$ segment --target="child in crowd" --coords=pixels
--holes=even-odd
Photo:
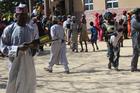
[[[95,51],[94,44],[96,45],[96,49],[98,50],[99,49],[97,43],[98,35],[97,28],[95,27],[93,22],[90,22],[90,26],[91,26],[90,30],[91,34],[91,42],[93,47],[93,51]]]

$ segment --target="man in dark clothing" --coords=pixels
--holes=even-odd
[[[7,25],[3,22],[4,21],[0,19],[0,37],[2,35],[3,31],[6,26]]]
[[[140,50],[140,8],[138,8],[137,10],[136,8],[135,16],[131,21],[132,36],[132,40],[133,52],[133,57],[131,63],[131,71],[134,72],[134,71],[138,71],[137,67],[139,54]]]
[[[120,49],[118,41],[117,42],[116,38],[118,35],[115,30],[115,19],[114,21],[113,16],[111,12],[106,12],[104,16],[104,17],[106,21],[102,26],[102,27],[104,30],[104,34],[105,40],[107,44],[108,52],[109,63],[108,64],[108,69],[111,69],[112,65],[118,72],[119,61],[119,57]]]
[[[37,17],[37,23],[36,23],[38,27],[39,33],[39,37],[46,35],[45,34],[45,30],[44,32],[43,26],[41,20],[41,16],[39,14]],[[39,51],[44,51],[43,46],[44,45],[40,45],[39,47]]]

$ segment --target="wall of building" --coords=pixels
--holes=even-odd
[[[133,8],[140,7],[140,0],[118,0],[119,4],[119,8]]]
[[[83,0],[73,0],[74,2],[73,1],[74,6],[73,4],[74,7],[74,10],[75,12],[84,11],[84,4]]]
[[[103,14],[107,11],[113,12],[117,13],[117,17],[115,18],[120,19],[122,14],[122,13],[124,10],[128,10],[128,11],[134,8],[139,7],[140,7],[140,0],[118,0],[119,7],[116,9],[107,9],[106,11],[106,7],[105,0],[94,0],[94,10],[90,11],[92,10],[88,11],[85,11],[87,22],[87,26],[89,29],[89,23],[90,21],[94,21],[95,17],[95,13],[98,13]]]
[[[50,6],[49,4],[50,8],[51,14],[53,11],[53,7],[57,7],[56,6],[59,2],[59,0],[55,0],[55,1],[52,2],[52,1],[49,2]]]
[[[69,0],[65,0],[65,6],[66,14],[69,14]]]
[[[105,4],[106,6],[105,1],[106,0],[93,0],[94,4],[93,8],[94,6],[94,10],[104,10],[105,8]]]
[[[129,10],[133,8],[140,7],[140,0],[118,0],[119,5],[118,9],[110,9],[106,10],[106,3],[105,1],[107,0],[93,0],[93,4],[94,10],[86,11],[84,11],[84,0],[73,0],[74,15],[78,17],[79,18],[80,18],[82,13],[85,13],[86,14],[87,22],[89,23],[90,21],[94,21],[95,16],[95,12],[96,14],[97,12],[101,14],[102,14],[106,11],[116,12],[118,15],[119,16],[121,16],[123,10]],[[69,11],[68,8],[69,10],[68,6],[69,8],[69,0],[65,0],[66,11]],[[53,6],[57,4],[59,0],[54,0],[56,1],[51,4]]]
[[[84,12],[84,1],[82,0],[73,0],[74,13],[75,16],[77,16],[78,20]]]
[[[94,22],[96,12],[97,13],[102,14],[100,13],[104,12],[105,8],[105,0],[94,0],[93,2],[94,6],[93,4],[94,10],[86,10],[85,13],[87,21],[87,27],[89,28],[90,27],[89,24],[92,20]]]

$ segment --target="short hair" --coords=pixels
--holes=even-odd
[[[95,24],[92,22],[90,22],[90,26],[93,26]]]

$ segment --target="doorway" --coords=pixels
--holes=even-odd
[[[56,4],[56,8],[57,12],[60,12],[56,14],[59,15],[65,15],[66,13],[65,4],[65,0],[58,0],[60,1]],[[53,10],[56,12],[54,8]]]

